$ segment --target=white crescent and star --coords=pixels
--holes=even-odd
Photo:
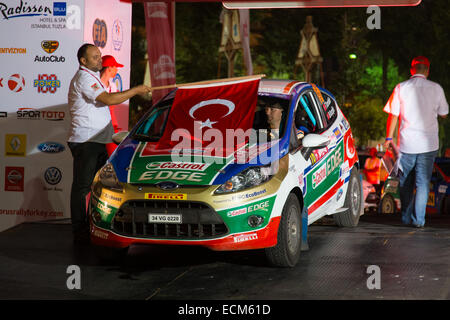
[[[354,145],[351,149],[350,147],[351,139],[350,141],[351,137],[349,135],[347,138],[346,145],[346,149],[348,158],[351,159],[355,156],[355,152]]]
[[[233,112],[235,108],[235,104],[232,102],[228,100],[222,99],[214,99],[210,100],[202,101],[201,102],[195,105],[189,110],[189,114],[191,118],[195,119],[194,113],[199,109],[206,106],[211,105],[219,104],[224,105],[228,108],[228,112],[223,116],[221,117],[223,118],[227,116]],[[200,121],[201,128],[206,127],[212,128],[213,123],[214,124],[218,122],[216,121],[212,121],[208,118],[205,122]]]

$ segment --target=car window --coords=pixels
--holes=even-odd
[[[169,113],[173,100],[171,100],[162,106],[154,109],[151,113],[147,115],[145,120],[141,123],[135,132],[134,131],[133,137],[138,140],[151,141],[158,141],[162,137]]]
[[[295,113],[295,125],[297,130],[301,131],[305,134],[313,133],[317,133],[321,127],[321,123],[320,118],[317,113],[315,102],[311,91],[307,91],[306,93],[302,94],[298,100]]]
[[[327,128],[332,125],[335,120],[337,116],[336,105],[336,103],[334,99],[326,93],[322,92],[322,94],[324,101],[322,104],[322,109],[324,114],[326,126]]]
[[[263,96],[258,96],[257,105],[255,110],[255,114],[253,124],[253,129],[259,131],[259,133],[267,133],[268,137],[267,141],[276,139],[281,138],[284,134],[286,128],[288,109],[289,111],[289,100],[275,97]],[[275,130],[271,129],[270,121],[273,115],[270,115],[270,111],[267,110],[267,108],[272,109],[270,108],[276,106],[281,112],[281,117],[279,127]],[[275,109],[274,113],[278,112]]]

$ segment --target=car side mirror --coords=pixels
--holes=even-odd
[[[115,133],[112,137],[113,142],[118,145],[128,136],[129,132],[127,131],[120,131],[122,132]]]
[[[315,134],[308,134],[302,139],[302,143],[303,147],[302,152],[301,152],[306,161],[307,160],[308,160],[311,154],[314,149],[319,149],[327,146],[330,142],[328,138],[321,135]]]

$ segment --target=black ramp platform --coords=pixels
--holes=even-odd
[[[97,258],[91,246],[73,246],[69,221],[34,223],[26,223],[0,233],[0,299],[126,299],[149,300],[184,299],[188,300],[209,299],[232,299],[237,300],[260,299],[296,299],[450,299],[450,216],[429,215],[425,230],[401,226],[398,216],[366,215],[361,217],[360,225],[356,228],[339,228],[329,219],[324,219],[310,227],[309,238],[310,251],[302,252],[300,263],[293,269],[277,269],[268,267],[263,251],[217,252],[202,248],[179,246],[133,246],[124,260],[107,264]],[[69,289],[66,282],[73,273],[66,273],[71,265],[79,266],[81,289]],[[373,268],[379,268],[379,288],[368,289],[375,284]]]

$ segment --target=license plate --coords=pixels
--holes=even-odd
[[[182,222],[182,215],[180,214],[149,214],[148,217],[148,222],[150,223],[154,223],[171,224],[169,223],[176,224],[181,224]]]

